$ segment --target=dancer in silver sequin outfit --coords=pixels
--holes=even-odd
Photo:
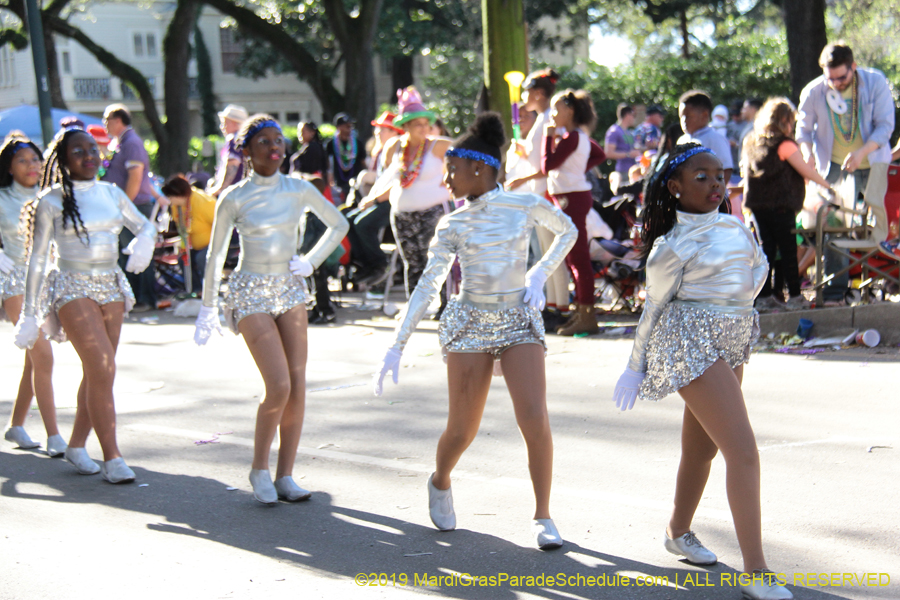
[[[20,216],[23,206],[38,195],[42,161],[39,148],[24,136],[12,134],[6,138],[0,150],[0,238],[4,247],[0,252],[0,319],[4,315],[15,324],[19,319],[24,298],[27,253],[24,236],[19,232]],[[58,429],[52,382],[53,355],[49,341],[41,335],[32,349],[26,351],[24,368],[15,403],[4,438],[23,449],[36,448],[41,445],[30,438],[24,428],[33,396],[37,399],[38,406],[47,434],[47,454],[52,457],[62,456],[67,446]]]
[[[722,163],[709,149],[692,143],[676,147],[651,176],[645,191],[644,246],[650,249],[647,262],[647,301],[636,334],[631,358],[615,389],[616,405],[623,410],[630,409],[637,397],[655,401],[677,390],[685,402],[682,435],[682,455],[677,477],[673,512],[666,530],[665,548],[695,564],[714,564],[718,557],[701,544],[690,528],[708,478],[712,459],[720,449],[726,462],[726,485],[737,536],[743,556],[744,572],[739,580],[745,598],[785,600],[793,596],[767,567],[762,547],[760,504],[760,469],[758,451],[741,390],[743,368],[758,333],[758,316],[752,305],[769,272],[765,256],[748,229],[733,216],[721,213],[726,188]]]
[[[494,361],[499,361],[511,395],[519,428],[525,440],[536,501],[533,530],[538,546],[545,549],[560,547],[563,542],[550,517],[549,500],[552,475],[552,441],[546,404],[543,321],[539,312],[545,303],[543,288],[548,276],[556,269],[575,242],[577,233],[570,219],[546,200],[535,195],[507,193],[496,183],[504,137],[502,124],[497,113],[485,113],[447,153],[445,183],[455,198],[465,198],[467,204],[441,220],[430,248],[427,267],[409,301],[406,316],[398,328],[394,345],[388,351],[377,376],[376,395],[381,393],[384,376],[392,370],[395,384],[402,350],[444,281],[456,255],[459,259],[463,274],[460,294],[451,301],[440,320],[439,336],[448,364],[449,402],[448,424],[437,446],[437,468],[428,481],[430,512],[433,523],[441,530],[454,530],[456,523],[450,488],[450,473],[477,433],[489,389]],[[526,272],[527,253],[533,229],[538,224],[555,233],[556,239],[541,260]]]
[[[23,210],[26,245],[32,249],[26,278],[23,317],[16,327],[16,345],[30,348],[39,336],[40,290],[48,285],[51,305],[44,328],[51,338],[61,340],[68,337],[82,361],[84,375],[79,391],[73,432],[65,456],[81,474],[102,473],[103,478],[112,483],[123,483],[135,480],[135,474],[124,462],[116,442],[116,419],[113,391],[116,351],[124,315],[134,302],[134,297],[117,262],[119,255],[119,233],[124,225],[137,236],[124,251],[131,256],[125,268],[131,272],[142,272],[151,263],[157,230],[135,207],[126,194],[115,185],[95,180],[101,162],[95,139],[83,130],[72,128],[59,134],[48,149],[42,187],[49,188]],[[88,456],[84,446],[92,427],[96,432],[105,457],[100,468]],[[59,257],[59,271],[45,273],[51,242],[55,242]]]
[[[305,377],[307,357],[307,291],[305,281],[341,242],[349,227],[344,217],[310,182],[282,175],[279,171],[285,152],[285,142],[279,125],[269,115],[255,115],[246,121],[236,136],[236,142],[249,162],[245,170],[249,176],[223,192],[217,205],[203,286],[203,306],[197,319],[195,342],[205,344],[213,331],[221,331],[218,314],[218,292],[229,241],[235,227],[241,240],[240,263],[230,277],[224,302],[226,322],[233,332],[242,335],[261,372],[266,391],[257,413],[253,463],[250,478],[255,499],[266,504],[276,504],[279,498],[290,501],[307,500],[311,494],[295,484],[292,473],[301,434],[305,404]],[[319,241],[306,256],[297,256],[301,219],[308,208],[328,227]],[[269,470],[269,452],[277,429],[281,432],[276,477],[273,485]]]

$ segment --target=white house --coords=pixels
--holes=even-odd
[[[234,22],[208,7],[204,8],[198,23],[212,62],[214,92],[221,106],[230,103],[242,105],[251,113],[266,112],[289,124],[308,119],[321,121],[322,109],[308,85],[291,74],[271,75],[255,81],[234,74],[234,62],[242,50],[228,25]],[[159,112],[163,112],[163,77],[162,40],[175,7],[175,2],[134,0],[109,3],[90,2],[84,12],[71,16],[70,21],[98,43],[138,69],[147,77],[156,99]],[[60,36],[55,36],[62,91],[69,110],[100,116],[108,103],[123,102],[134,112],[139,130],[142,106],[130,88],[114,77],[87,51],[76,42]],[[8,45],[0,48],[0,111],[20,104],[37,104],[31,49],[17,51]],[[588,58],[587,29],[573,48],[546,54],[540,58],[554,64],[573,65]],[[188,67],[191,80],[191,129],[194,136],[201,133],[200,104],[196,88],[196,61],[192,59]],[[391,84],[390,60],[375,60],[376,98],[389,98]],[[426,75],[428,57],[418,56],[414,64],[414,77]],[[6,11],[1,17],[8,22],[17,18]]]

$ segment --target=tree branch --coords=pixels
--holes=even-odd
[[[142,73],[132,66],[122,61],[110,52],[96,43],[82,31],[58,16],[45,15],[45,25],[55,32],[76,41],[89,52],[115,76],[128,83],[134,88],[141,100],[144,110],[144,115],[148,119],[155,138],[162,144],[167,138],[167,134],[158,113],[152,91],[146,78]]]
[[[315,57],[295,39],[280,25],[271,23],[258,15],[252,10],[235,4],[229,0],[203,0],[204,3],[233,18],[239,23],[239,28],[278,49],[300,79],[308,83],[323,106],[328,107],[336,111],[342,110],[345,104],[345,98],[334,86],[329,73],[324,73]]]

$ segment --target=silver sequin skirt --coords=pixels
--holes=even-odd
[[[66,304],[74,300],[85,298],[90,299],[100,305],[123,301],[125,315],[134,307],[135,297],[122,269],[117,266],[112,269],[99,273],[85,273],[66,270],[54,270],[48,274],[45,285],[49,298],[50,309],[43,327],[48,337],[55,341],[62,342],[67,339],[58,317],[59,310]]]
[[[759,316],[755,309],[751,315],[741,316],[713,310],[695,307],[673,302],[666,306],[652,332],[647,347],[647,372],[639,393],[639,399],[656,401],[682,388],[701,375],[720,358],[733,368],[748,362],[751,348],[759,336]]]
[[[228,290],[224,299],[224,315],[226,323],[233,333],[238,334],[238,323],[244,318],[252,314],[263,313],[269,314],[275,319],[297,306],[305,304],[308,298],[308,292],[304,279],[291,273],[279,274],[259,274],[234,271],[228,282]]]
[[[27,266],[15,266],[9,274],[0,273],[0,321],[11,321],[3,307],[3,302],[9,298],[22,295],[24,297],[25,289],[25,282],[27,271]],[[45,284],[42,290],[40,297],[38,311],[38,323],[42,320],[49,310],[50,301],[48,291],[49,286]]]
[[[525,305],[494,311],[480,310],[455,298],[450,300],[441,317],[438,331],[439,341],[444,352],[477,353],[492,353],[497,360],[504,350],[512,346],[528,343],[537,343],[546,349],[544,325],[540,312]]]

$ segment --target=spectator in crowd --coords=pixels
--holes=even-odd
[[[742,101],[734,101],[729,108],[729,120],[726,129],[725,136],[728,141],[731,148],[733,165],[737,171],[737,167],[740,163],[740,145],[742,141],[745,125],[741,118]]]
[[[595,334],[598,329],[595,315],[594,296],[594,272],[590,260],[590,253],[586,225],[587,214],[593,205],[592,187],[586,176],[587,171],[607,160],[604,151],[588,135],[593,128],[596,118],[591,97],[586,91],[568,89],[555,95],[551,101],[553,106],[550,123],[545,127],[542,169],[548,176],[548,189],[554,201],[572,221],[578,231],[577,240],[565,260],[574,279],[576,308],[570,320],[556,330],[559,335],[570,336],[581,333]],[[565,132],[557,142],[557,128]]]
[[[445,137],[449,137],[450,134],[448,129],[443,121],[440,117],[436,117],[434,123],[431,128],[431,135],[434,136]]]
[[[664,116],[664,111],[659,105],[653,105],[647,108],[646,113],[645,121],[636,128],[634,132],[634,142],[636,149],[644,151],[657,149],[659,142]]]
[[[331,168],[329,179],[330,184],[339,188],[342,194],[341,202],[345,201],[350,191],[350,181],[356,177],[365,167],[366,154],[363,144],[359,142],[355,128],[355,121],[347,114],[342,112],[336,115],[333,122],[337,130],[335,136],[326,143],[326,152]]]
[[[742,150],[745,138],[754,131],[754,125],[756,117],[763,104],[762,100],[755,98],[751,98],[744,101],[740,113],[742,124],[743,124],[737,146],[738,150],[738,163],[734,163],[739,165]]]
[[[710,123],[713,106],[712,102],[708,94],[699,90],[691,90],[682,94],[679,100],[679,115],[682,127],[685,133],[677,140],[677,146],[694,142],[710,149],[722,161],[725,172],[725,181],[729,182],[733,168],[732,158],[729,144],[725,138],[710,127]]]
[[[345,215],[350,223],[348,235],[351,246],[351,260],[355,268],[353,279],[355,285],[375,285],[383,281],[387,273],[387,260],[380,246],[382,232],[389,226],[391,209],[388,192],[376,197],[367,196],[359,206]],[[385,147],[390,140],[403,134],[404,130],[393,125],[396,115],[390,112],[385,112],[371,124],[376,128],[376,143],[373,148],[371,161],[374,170],[370,171],[374,181],[383,172],[385,165]]]
[[[512,181],[521,177],[526,177],[532,173],[532,167],[526,156],[524,156],[518,152],[518,147],[516,143],[512,143],[507,152],[505,167],[505,181]],[[537,118],[537,113],[532,110],[527,110],[520,104],[519,117],[520,132],[523,139],[528,138]],[[530,186],[520,186],[515,190],[509,190],[515,193],[531,193]]]
[[[228,104],[219,114],[220,128],[225,138],[225,144],[220,151],[215,177],[208,187],[208,193],[216,197],[229,186],[240,181],[243,177],[243,158],[240,149],[236,147],[234,139],[242,124],[248,117],[248,113],[244,107],[232,104]]]
[[[150,170],[149,157],[142,141],[132,127],[132,117],[127,107],[121,104],[114,104],[107,107],[104,113],[103,121],[108,134],[113,140],[110,146],[111,153],[104,162],[105,172],[100,179],[114,184],[123,190],[139,211],[147,218],[151,216],[154,200],[159,201],[162,208],[168,207],[168,200],[157,192],[151,184],[149,177]],[[155,277],[152,264],[140,273],[125,272],[137,302],[131,310],[137,312],[156,309]],[[120,233],[120,249],[125,249],[135,236],[130,229],[123,228]],[[124,270],[130,257],[121,253],[119,260],[120,267]]]
[[[530,73],[522,83],[523,110],[536,112],[536,120],[529,133],[525,135],[523,141],[514,143],[520,156],[527,158],[532,173],[506,180],[505,187],[510,191],[530,192],[550,200],[547,179],[541,168],[543,141],[546,124],[550,121],[551,107],[550,101],[555,92],[560,75],[553,68],[546,68]],[[554,331],[566,320],[562,313],[569,308],[569,274],[564,266],[559,266],[550,276],[545,284],[546,306],[542,312],[546,330]],[[555,238],[555,234],[538,224],[535,229],[542,255],[548,251]]]
[[[172,208],[182,210],[187,220],[191,250],[190,250],[192,285],[191,292],[198,293],[202,290],[202,280],[205,272],[207,251],[210,239],[214,218],[216,198],[194,187],[184,178],[180,176],[173,176],[162,188],[162,192],[170,200]]]
[[[627,104],[623,103],[617,107],[617,122],[609,127],[605,135],[605,145],[604,150],[607,159],[616,160],[615,171],[621,174],[623,179],[627,179],[629,170],[636,162],[636,158],[640,156],[641,150],[635,149],[635,137],[630,131],[634,124],[635,117],[633,108]]]
[[[888,166],[891,160],[890,137],[893,132],[895,107],[890,86],[883,73],[878,70],[858,67],[850,47],[839,42],[827,45],[822,51],[819,62],[824,74],[812,81],[803,89],[800,98],[797,140],[808,163],[830,182],[835,183],[843,176],[854,178],[856,190],[861,193],[874,218],[872,240],[876,243],[885,242],[888,236],[888,220],[884,205]],[[832,285],[825,289],[826,301],[842,301],[849,277],[845,274],[834,278]],[[826,256],[826,273],[833,273],[841,267]]]
[[[724,137],[727,137],[727,127],[729,119],[729,113],[727,107],[721,104],[714,107],[712,114],[710,126],[718,133]]]
[[[328,160],[317,125],[313,122],[308,121],[298,124],[298,135],[301,145],[297,152],[290,157],[290,173],[314,174],[318,173],[324,177],[328,171]]]
[[[773,290],[771,279],[777,263],[783,279],[788,285],[789,297],[785,307],[789,310],[807,309],[810,305],[802,295],[798,268],[796,235],[792,232],[796,226],[796,216],[803,206],[805,195],[805,178],[827,188],[832,186],[804,161],[801,153],[793,138],[796,114],[793,104],[785,98],[770,98],[760,110],[752,133],[744,139],[744,205],[753,212],[761,244],[768,260],[770,272],[756,301],[757,310],[764,312],[781,306],[776,297],[782,294],[782,289]]]

